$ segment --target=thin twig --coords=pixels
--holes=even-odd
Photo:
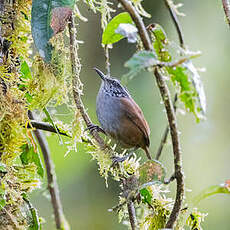
[[[127,202],[127,200],[125,200],[125,201],[115,206],[108,210],[109,212],[113,212],[111,211],[118,213],[121,209]]]
[[[171,6],[169,2],[169,0],[164,0],[165,3],[170,13],[172,19],[176,28],[180,43],[180,45],[183,49],[184,47],[185,49],[184,38],[180,24],[175,11],[174,10]]]
[[[184,194],[184,179],[182,171],[181,150],[177,125],[175,113],[172,102],[171,103],[169,91],[164,79],[159,72],[159,68],[156,67],[154,72],[163,101],[167,112],[167,116],[169,124],[173,147],[175,175],[177,183],[176,199],[175,200],[173,209],[171,213],[168,221],[166,225],[167,228],[173,228],[179,214],[182,205]],[[143,22],[142,19],[133,6],[129,1],[125,0],[117,0],[122,4],[125,9],[130,15],[135,23],[137,28],[144,47],[147,50],[153,50],[153,48],[149,37]]]
[[[182,64],[190,59],[186,57],[181,59],[180,59],[176,61],[168,62],[160,62],[160,61],[154,66],[163,67],[175,67]]]
[[[77,53],[76,38],[76,31],[74,23],[73,14],[70,18],[68,26],[69,27],[70,43],[70,54],[72,70],[72,87],[74,99],[76,106],[76,107],[79,111],[87,127],[91,127],[92,126],[92,122],[89,116],[86,111],[83,103],[82,103],[80,91],[80,85],[81,83],[79,77],[80,68],[80,64],[78,61]],[[101,138],[96,130],[92,130],[91,134],[92,134],[94,138],[97,142],[99,146],[103,149],[107,148],[107,147],[103,139]]]
[[[164,185],[165,183],[166,185],[170,183],[176,179],[175,174],[174,172],[173,174],[169,179],[164,181]]]
[[[162,139],[161,137],[161,142],[157,152],[156,157],[156,158],[154,159],[159,160],[160,157],[162,152],[163,148],[165,145],[167,141],[169,130],[169,125],[167,125],[167,128],[166,126]],[[177,98],[178,100],[177,94],[177,92],[174,97],[173,105],[175,113],[177,108],[176,106]]]
[[[54,127],[46,122],[40,122],[35,120],[31,120],[29,123],[28,121],[27,128],[34,128],[45,131],[51,132],[53,133],[57,133],[58,130],[58,132],[61,136],[62,135],[69,137],[70,137],[69,135],[64,132],[60,131],[57,127],[57,131]]]
[[[227,21],[230,27],[230,5],[228,0],[222,0],[222,2],[223,6]]]
[[[158,160],[159,160],[162,152],[163,148],[165,145],[167,141],[169,130],[169,125],[166,126],[168,127],[166,127],[163,135],[161,139],[160,145],[157,152],[155,159]]]
[[[33,132],[39,144],[44,158],[44,162],[46,167],[47,179],[48,183],[48,187],[51,198],[55,219],[56,227],[58,229],[63,229],[67,230],[68,229],[68,225],[66,219],[65,219],[63,210],[59,193],[59,191],[56,176],[53,162],[52,161],[50,151],[45,137],[41,131],[39,130],[34,130]],[[34,116],[30,110],[28,114],[31,120],[34,120]]]
[[[184,38],[181,27],[179,21],[175,12],[172,8],[168,0],[164,0],[167,7],[170,13],[172,19],[176,28],[178,36],[180,43],[181,48],[185,48]],[[169,125],[166,126],[164,133],[162,137],[161,142],[156,155],[156,159],[159,160],[160,157],[164,146],[166,144],[169,132]],[[176,112],[176,104],[178,97],[177,92],[174,97],[174,101],[173,104],[175,112]],[[183,63],[178,63],[181,64]]]
[[[110,76],[110,67],[109,52],[109,46],[107,45],[105,45],[104,50],[105,54],[105,57],[106,61],[105,59],[106,64],[107,76]]]
[[[130,200],[127,202],[127,206],[129,217],[130,222],[131,226],[131,229],[134,230],[136,229],[136,222],[137,224],[135,209],[134,204],[132,200]]]

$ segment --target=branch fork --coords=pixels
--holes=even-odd
[[[170,95],[168,87],[163,77],[160,72],[160,67],[154,67],[154,73],[162,99],[163,99],[167,115],[171,136],[173,146],[174,162],[175,177],[177,182],[177,188],[176,197],[173,208],[168,221],[165,228],[173,228],[177,219],[181,209],[184,196],[184,179],[181,164],[182,166],[181,154],[182,156],[179,138],[179,134],[177,126],[176,117],[174,107]],[[132,18],[138,29],[139,34],[145,50],[154,50],[152,45],[148,34],[142,19],[130,1],[126,0],[118,0],[119,3],[121,3],[125,10],[129,13]],[[184,46],[183,40],[183,36],[176,20],[177,19],[175,13],[171,8],[168,1],[164,0],[169,9],[171,15],[174,19],[175,24],[179,35],[181,45]]]

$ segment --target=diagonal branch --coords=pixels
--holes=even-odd
[[[55,218],[56,228],[61,230],[62,229],[68,230],[69,229],[68,224],[64,216],[64,214],[61,202],[55,171],[54,169],[54,165],[52,161],[50,152],[47,141],[43,134],[40,130],[34,130],[33,132],[40,146],[43,156],[46,167],[48,186],[48,187],[50,194]],[[34,120],[34,118],[33,114],[30,110],[28,113],[30,119]]]
[[[159,160],[160,157],[164,146],[166,144],[170,128],[169,129],[169,125],[166,126],[168,127],[166,127],[163,135],[161,141],[160,145],[157,152],[156,157],[156,158],[154,159]],[[178,98],[177,93],[176,93],[174,97],[173,105],[174,109],[175,113],[177,108],[176,106],[176,103]]]
[[[170,13],[172,19],[176,28],[180,43],[180,45],[183,49],[184,47],[185,49],[184,38],[180,24],[175,11],[174,10],[171,6],[169,0],[164,0],[165,4],[167,7]]]
[[[230,7],[229,0],[222,0],[222,2],[223,6],[227,21],[230,27]]]
[[[45,122],[41,122],[34,120],[30,120],[30,122],[28,122],[27,127],[28,128],[35,128],[40,130],[47,131],[54,133],[57,133],[57,130],[59,134],[62,135],[69,137],[70,137],[67,133],[60,131],[58,128],[56,129],[51,125],[49,123]]]
[[[166,225],[167,228],[173,228],[177,219],[178,215],[179,215],[183,200],[184,194],[184,179],[182,171],[181,149],[180,144],[175,112],[170,97],[169,91],[166,83],[163,77],[159,72],[160,71],[158,67],[156,67],[154,72],[163,101],[167,112],[167,116],[169,124],[172,141],[173,147],[174,159],[174,163],[175,177],[177,182],[177,186],[176,197],[173,208],[168,221]],[[129,1],[125,0],[117,0],[122,4],[125,9],[130,15],[135,23],[139,33],[141,39],[145,49],[148,50],[153,50],[153,48],[150,39],[143,22],[142,19],[133,6]]]
[[[79,77],[80,69],[80,64],[78,60],[77,54],[76,37],[76,30],[75,28],[73,14],[70,18],[68,26],[69,27],[70,45],[70,53],[72,72],[72,87],[74,99],[76,106],[76,107],[79,111],[87,127],[91,127],[92,126],[92,122],[88,114],[87,113],[83,103],[81,99],[80,89],[81,85],[81,82]],[[100,148],[104,149],[107,148],[107,147],[103,139],[101,138],[96,130],[92,130],[92,134],[94,138],[100,147]]]

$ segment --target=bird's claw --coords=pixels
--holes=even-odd
[[[112,158],[112,167],[113,167],[119,163],[120,163],[126,160],[131,156],[133,155],[133,152],[129,154],[122,157],[118,157],[114,156]]]
[[[93,124],[92,124],[88,126],[84,131],[90,130],[88,131],[92,134],[93,131],[101,132],[105,134],[106,136],[106,133],[102,128],[97,125]]]

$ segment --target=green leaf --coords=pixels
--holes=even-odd
[[[53,48],[49,41],[50,39],[53,35],[53,31],[50,25],[51,19],[51,13],[52,9],[59,7],[67,6],[73,8],[75,1],[76,0],[60,0],[62,1],[56,0],[33,0],[32,3],[32,15],[31,22],[32,34],[35,44],[36,48],[37,48],[40,55],[46,62],[50,62],[51,61],[52,53]]]
[[[3,209],[6,204],[6,198],[5,193],[6,195],[5,189],[3,184],[1,184],[0,189],[0,209],[1,211],[2,207]]]
[[[171,81],[172,80],[174,84],[178,84],[180,86],[180,90],[179,97],[184,104],[186,109],[193,113],[196,117],[198,120],[199,118],[198,112],[196,104],[197,96],[195,89],[192,84],[186,72],[186,68],[179,66],[176,67],[168,67],[166,68],[171,77]]]
[[[199,103],[200,103],[200,107],[204,115],[206,111],[206,98],[203,85],[201,81],[200,77],[196,69],[191,61],[188,61],[183,64],[183,66],[185,66],[191,74],[192,82],[195,88],[198,95]]]
[[[153,35],[153,45],[159,60],[163,62],[170,62],[172,58],[167,48],[168,42],[168,40],[165,32],[162,27],[158,24],[152,24],[150,29]]]
[[[186,223],[190,228],[192,230],[203,230],[203,227],[202,229],[201,224],[204,220],[204,218],[209,214],[205,214],[198,211],[196,210],[198,209],[194,208],[193,212],[189,215],[186,221]]]
[[[49,41],[53,34],[53,32],[50,26],[50,14],[52,6],[51,5],[52,0],[33,0],[32,3],[32,15],[31,22],[32,34],[35,44],[36,47],[41,57],[47,62],[51,61],[51,53],[53,48]]]
[[[149,182],[156,181],[161,181],[163,182],[165,177],[166,171],[164,167],[159,161],[153,160],[149,160],[143,164],[138,168],[139,176],[139,184],[142,185]]]
[[[26,100],[29,104],[30,102],[31,104],[33,97],[29,92],[26,92],[25,95]]]
[[[59,139],[60,143],[63,144],[63,142],[58,130],[58,129],[54,123],[54,122],[48,110],[46,109],[48,108],[44,108],[43,111],[46,115],[48,122],[52,124],[53,128],[55,129]]]
[[[142,202],[145,203],[150,204],[152,199],[152,195],[151,194],[148,190],[149,189],[144,188],[140,190],[140,193],[142,197]]]
[[[127,67],[131,70],[130,71],[127,75],[129,76],[133,76],[135,75],[142,70],[148,67],[153,66],[159,63],[159,62],[157,59],[156,53],[153,51],[144,51],[144,50],[136,53],[125,63],[125,67]]]
[[[20,69],[20,74],[21,72],[20,77],[21,82],[22,83],[18,84],[18,88],[23,91],[27,90],[28,86],[28,80],[31,79],[32,79],[31,71],[28,64],[27,63],[21,56],[20,58],[21,62]],[[32,101],[32,97],[30,93],[29,92],[25,92],[25,98],[28,104],[29,103]]]
[[[30,210],[32,217],[32,219],[33,223],[29,226],[29,230],[38,230],[42,229],[40,227],[40,223],[37,211],[35,208],[31,207]]]
[[[21,78],[26,79],[32,79],[31,72],[29,67],[26,61],[22,61],[20,68]]]
[[[37,167],[37,172],[42,178],[44,175],[44,169],[38,152],[35,152],[33,146],[31,146],[28,144],[24,144],[22,147],[21,145],[22,153],[20,156],[20,158],[22,162],[22,164],[26,165],[34,162]]]
[[[4,198],[0,196],[0,211],[3,207],[4,208],[5,204],[6,206],[6,202],[5,198]]]
[[[4,173],[7,172],[6,167],[6,165],[0,162],[0,172]]]
[[[138,37],[137,33],[138,31],[136,27],[134,25],[126,23],[121,23],[115,31],[116,33],[120,34],[125,37],[126,37],[129,43],[133,43],[137,42]]]
[[[108,24],[103,33],[102,38],[102,44],[112,44],[116,42],[117,42],[123,38],[124,38],[124,36],[120,34],[115,32],[115,31],[121,23],[132,24],[133,24],[133,22],[130,16],[127,12],[123,12],[125,13],[121,13],[114,17]]]
[[[230,180],[227,180],[224,184],[211,186],[205,189],[198,195],[193,199],[194,204],[196,205],[197,204],[202,200],[208,197],[212,196],[216,194],[230,194]]]
[[[172,68],[170,67],[167,69],[170,74],[171,74],[171,78],[173,82],[178,82],[181,88],[181,91],[190,91],[191,89],[191,82],[190,82],[187,74],[185,72],[186,70],[187,69],[179,66],[178,67],[174,68],[176,67]]]
[[[75,0],[54,0],[53,2],[52,0],[53,7],[52,8],[58,7],[62,7],[67,6],[73,9],[74,8]]]
[[[32,230],[41,230],[41,226],[37,211],[32,205],[30,202],[28,195],[29,194],[23,193],[22,196],[28,207],[28,211],[29,211],[27,215],[27,216],[31,216],[30,219],[31,219],[28,224],[29,224],[29,228],[27,229]]]

